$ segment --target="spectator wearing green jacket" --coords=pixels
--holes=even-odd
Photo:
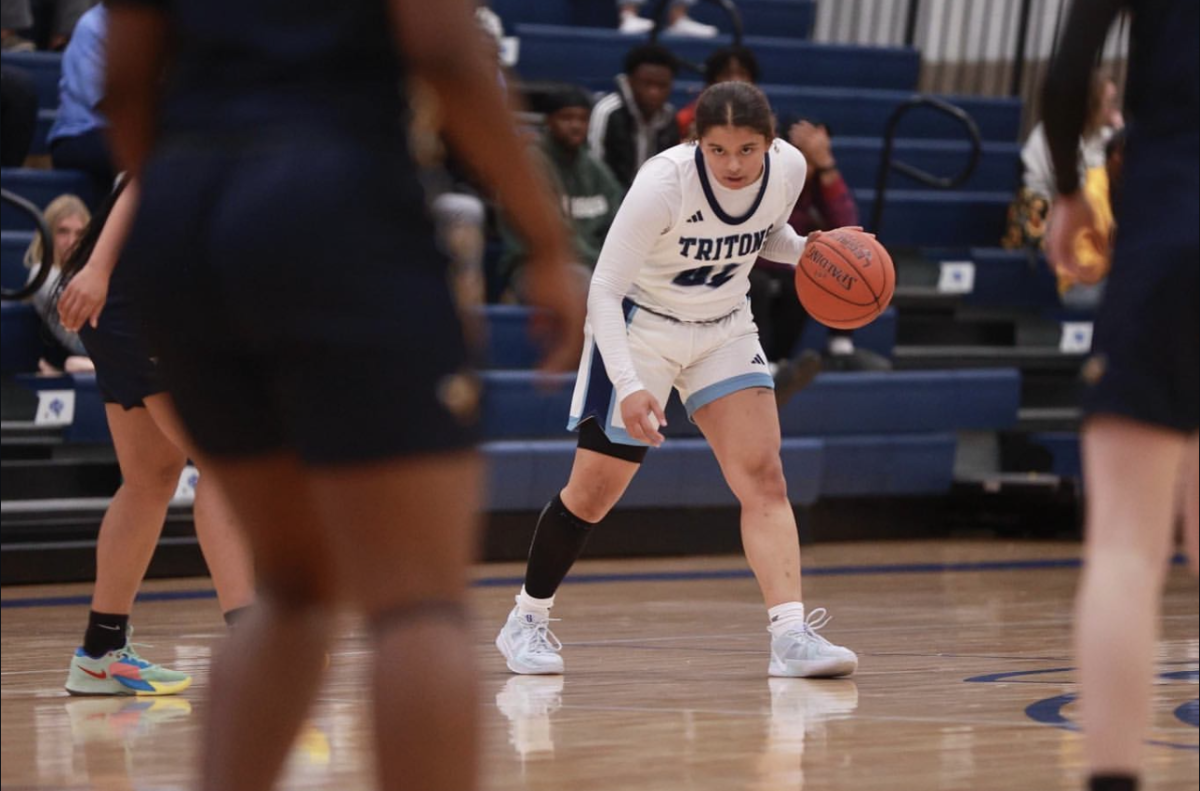
[[[560,204],[572,230],[579,278],[589,281],[606,235],[624,195],[624,190],[609,168],[590,151],[587,144],[587,134],[592,105],[591,95],[584,89],[573,85],[566,85],[545,97],[545,130],[538,147],[541,161],[548,170],[560,198]],[[506,223],[502,228],[505,247],[500,263],[501,271],[507,274],[511,292],[518,301],[523,301],[523,267],[525,251]]]

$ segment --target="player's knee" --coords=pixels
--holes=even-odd
[[[260,595],[272,602],[279,610],[295,614],[314,613],[333,610],[337,598],[335,585],[331,576],[313,568],[301,573],[296,568],[275,570],[264,568],[261,563],[257,570]]]
[[[122,469],[123,479],[122,485],[135,489],[142,493],[170,498],[178,487],[180,476],[186,462],[183,458],[157,460],[140,460],[135,469]]]
[[[594,524],[603,520],[615,505],[623,493],[623,489],[612,485],[603,480],[596,480],[581,484],[575,481],[570,482],[561,494],[564,503],[573,515],[582,521]]]
[[[787,489],[781,461],[777,453],[761,453],[745,460],[738,471],[739,485],[734,489],[742,503],[749,501],[757,503],[787,501]]]

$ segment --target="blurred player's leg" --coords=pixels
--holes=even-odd
[[[431,790],[474,788],[477,772],[477,690],[465,598],[469,564],[475,557],[482,465],[474,452],[459,452],[327,470],[312,475],[323,518],[337,536],[349,592],[370,623],[376,648],[373,688],[375,734],[381,787]]]
[[[217,595],[221,612],[229,616],[250,605],[254,598],[254,584],[253,563],[246,540],[220,490],[212,477],[205,478],[202,471],[197,484],[193,509],[193,519],[198,541]],[[169,396],[161,394],[146,399],[147,409],[162,432],[179,448],[184,448],[194,461],[198,457],[191,441],[179,420]]]
[[[1184,466],[1182,476],[1182,512],[1184,520],[1184,547],[1191,572],[1195,575],[1200,574],[1200,448],[1200,435],[1192,434],[1184,454]]]
[[[254,554],[261,595],[215,661],[211,675],[208,714],[202,763],[202,788],[217,791],[268,788],[279,771],[320,680],[334,618],[335,567],[332,541],[349,540],[342,536],[326,538],[304,469],[296,458],[286,455],[271,455],[250,460],[209,462],[204,474],[214,476],[239,517]]]
[[[1178,490],[1177,485],[1186,439],[1182,434],[1115,416],[1102,415],[1090,420],[1082,433],[1088,514],[1084,572],[1078,597],[1076,648],[1080,667],[1082,719],[1086,738],[1087,763],[1093,775],[1137,776],[1150,715],[1150,693],[1162,587],[1171,549]]]

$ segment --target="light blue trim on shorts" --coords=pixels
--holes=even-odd
[[[697,410],[718,399],[738,391],[758,387],[774,388],[773,378],[765,372],[756,372],[743,374],[720,381],[706,387],[692,394],[685,404],[688,415],[690,420]]]

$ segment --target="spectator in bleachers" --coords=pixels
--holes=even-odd
[[[541,158],[552,176],[565,214],[571,227],[576,258],[573,267],[583,282],[585,291],[609,228],[624,195],[624,190],[608,167],[591,153],[587,146],[587,131],[592,108],[591,96],[584,88],[566,85],[545,98],[545,130],[540,141]],[[525,246],[507,224],[501,224],[506,249],[499,263],[516,298],[524,302],[523,290]]]
[[[45,374],[86,372],[93,371],[94,367],[77,333],[65,330],[57,315],[56,287],[63,264],[77,244],[91,218],[90,212],[81,199],[74,195],[64,194],[54,199],[46,208],[43,215],[52,239],[52,269],[38,290],[29,298],[49,332],[52,340],[45,340],[42,358],[39,362],[39,371]],[[24,257],[24,264],[29,270],[31,280],[42,260],[44,251],[41,235],[36,233]]]
[[[601,98],[594,106],[589,124],[588,141],[593,153],[607,164],[624,188],[628,188],[641,165],[651,157],[680,142],[679,129],[675,122],[675,109],[668,101],[679,66],[678,60],[669,50],[657,44],[644,44],[630,50],[625,59],[624,73],[616,77],[617,90]]]
[[[705,61],[705,85],[710,86],[720,82],[739,81],[757,84],[760,78],[760,69],[756,56],[747,48],[739,46],[720,48],[710,54]],[[677,112],[676,119],[682,140],[690,139],[694,134],[694,126],[695,110],[698,98]]]
[[[0,50],[7,52],[31,51],[35,49],[35,44],[18,33],[32,27],[34,20],[30,0],[5,0],[0,6]]]
[[[1021,157],[1023,171],[1021,187],[1009,208],[1007,229],[1001,245],[1008,249],[1042,249],[1046,218],[1050,204],[1056,196],[1054,168],[1043,124],[1039,122],[1031,132],[1022,148]],[[1089,91],[1087,120],[1079,144],[1079,170],[1081,181],[1086,180],[1086,172],[1094,168],[1104,168],[1107,141],[1124,125],[1117,97],[1117,86],[1100,72],[1095,72]]]
[[[1118,130],[1105,146],[1105,166],[1087,169],[1081,189],[1092,210],[1093,227],[1081,230],[1076,236],[1074,245],[1078,266],[1077,271],[1056,270],[1060,298],[1064,306],[1080,310],[1092,310],[1098,307],[1104,293],[1104,285],[1111,266],[1111,251],[1115,227],[1114,214],[1115,196],[1118,192],[1123,164],[1125,135],[1123,130]]]
[[[710,38],[718,35],[719,31],[716,27],[698,22],[688,15],[688,9],[697,0],[674,0],[668,12],[668,25],[665,31],[674,35],[702,38]],[[642,34],[650,32],[654,26],[654,20],[642,17],[639,13],[646,0],[618,0],[617,4],[620,18],[619,29],[624,34]]]
[[[36,126],[37,112],[37,95],[33,79],[25,70],[3,64],[0,68],[0,167],[18,167],[22,166],[30,150]]]
[[[99,108],[103,98],[105,63],[104,44],[108,19],[106,7],[102,4],[90,9],[80,18],[74,34],[63,55],[60,85],[60,104],[57,117],[47,136],[54,168],[74,169],[86,172],[96,181],[99,194],[105,194],[110,190],[115,174],[105,134],[108,123]]]

